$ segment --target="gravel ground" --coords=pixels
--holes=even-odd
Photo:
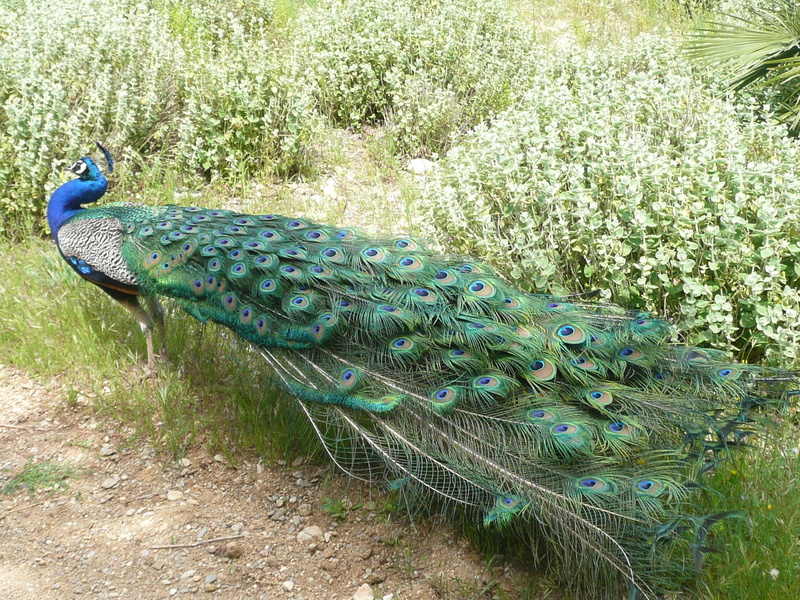
[[[240,599],[432,600],[443,598],[516,598],[514,582],[526,576],[505,565],[488,571],[485,559],[445,523],[425,519],[411,525],[404,516],[387,516],[379,510],[381,497],[325,466],[294,464],[263,465],[246,457],[235,468],[199,449],[179,462],[171,462],[145,443],[131,440],[132,431],[122,424],[98,421],[89,406],[67,406],[54,382],[41,382],[12,367],[0,365],[0,490],[32,464],[70,470],[65,487],[0,494],[0,597],[17,600],[68,599],[153,599],[177,597]],[[338,520],[322,508],[324,497],[344,498],[346,520]]]

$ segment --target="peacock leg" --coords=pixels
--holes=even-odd
[[[146,339],[147,357],[147,370],[151,372],[155,370],[155,356],[153,346],[153,320],[146,310],[139,303],[137,296],[128,294],[115,293],[111,295],[131,312],[145,335]]]
[[[165,312],[162,304],[158,301],[157,297],[149,297],[147,301],[149,312],[150,315],[155,322],[160,341],[159,356],[160,360],[167,362],[166,333],[165,321],[164,316]]]

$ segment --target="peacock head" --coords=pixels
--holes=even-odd
[[[69,165],[66,169],[76,174],[80,179],[85,181],[90,180],[98,180],[102,175],[100,170],[90,158],[85,157]]]
[[[101,178],[102,174],[98,166],[89,157],[85,157],[69,165],[66,169],[78,175],[81,180],[88,181],[95,181]],[[94,142],[103,153],[108,166],[108,172],[112,174],[114,162],[108,150],[98,142]]]

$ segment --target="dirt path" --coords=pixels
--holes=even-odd
[[[510,581],[502,569],[496,586],[483,558],[445,524],[423,522],[411,527],[404,517],[383,515],[365,487],[332,474],[328,468],[298,464],[269,467],[242,461],[237,469],[200,451],[176,463],[170,463],[145,444],[130,442],[130,431],[96,419],[88,406],[68,406],[56,391],[14,368],[0,365],[0,490],[22,473],[33,476],[38,466],[49,486],[65,482],[69,488],[0,494],[0,597],[13,600],[74,599],[150,599],[194,596],[230,599],[335,599],[432,600],[442,598],[515,598]],[[324,497],[344,498],[345,521],[339,521],[322,508]],[[72,472],[65,481],[59,478],[65,472]]]

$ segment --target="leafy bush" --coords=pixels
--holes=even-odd
[[[294,43],[324,113],[337,123],[348,127],[387,122],[391,124],[398,150],[414,155],[441,151],[447,147],[452,133],[475,124],[505,107],[526,76],[531,35],[508,14],[502,3],[480,0],[344,0],[325,3],[300,15],[295,31]]]
[[[765,352],[772,357],[792,360],[798,356],[800,303],[800,246],[798,240],[800,217],[800,146],[785,136],[785,128],[737,118],[744,109],[712,96],[667,41],[640,39],[636,49],[599,54],[582,50],[564,58],[544,57],[526,100],[466,136],[443,160],[438,176],[429,182],[424,193],[432,237],[444,240],[458,251],[480,253],[518,284],[535,291],[584,291],[602,289],[604,297],[636,307],[647,307],[679,322],[693,344],[709,343],[738,350],[741,357],[755,359]]]
[[[0,215],[8,226],[31,214],[41,215],[46,191],[54,185],[52,174],[67,161],[74,160],[91,139],[101,139],[112,149],[146,157],[153,153],[170,153],[182,168],[210,176],[242,173],[268,167],[281,173],[302,169],[307,160],[308,142],[317,124],[310,96],[300,88],[295,74],[280,64],[268,31],[268,6],[261,0],[247,13],[236,12],[236,0],[187,4],[169,0],[163,2],[80,0],[47,3],[31,1],[10,3],[0,10]]]

